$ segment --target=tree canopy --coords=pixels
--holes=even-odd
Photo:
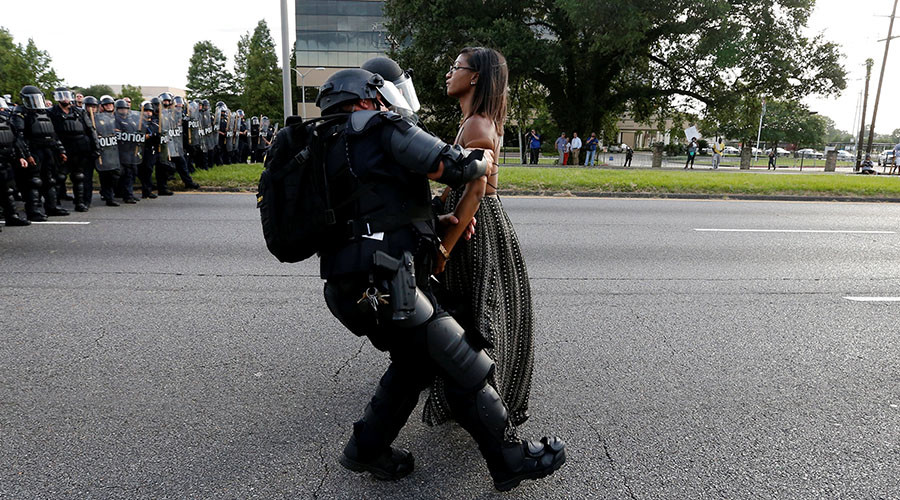
[[[479,0],[386,0],[385,9],[392,38],[403,41],[392,53],[404,66],[416,69],[417,88],[429,109],[423,115],[428,120],[453,121],[455,102],[443,95],[443,75],[461,47],[477,45],[493,47],[503,53],[508,62],[511,89],[520,78],[538,83],[556,123],[567,130],[607,129],[625,111],[646,122],[686,110],[714,116],[720,122],[738,106],[753,107],[749,100],[769,95],[792,100],[811,94],[830,95],[845,88],[845,72],[839,63],[839,47],[818,37],[808,38],[803,33],[815,0],[542,0],[486,2]]]
[[[29,85],[35,85],[48,95],[61,83],[61,79],[57,76],[51,65],[52,60],[48,53],[37,48],[33,40],[29,39],[26,45],[17,44],[8,30],[0,26],[0,89],[13,95],[14,100],[18,100],[18,94],[22,87]]]
[[[281,71],[278,65],[278,60],[275,48],[275,44],[265,20],[260,20],[250,37],[246,55],[246,73],[244,84],[243,105],[247,107],[249,112],[255,114],[267,115],[272,121],[283,121]]]
[[[231,107],[235,105],[235,100],[231,92],[233,76],[225,67],[226,58],[223,52],[210,41],[204,40],[195,43],[189,65],[187,77],[187,98],[192,99],[207,99],[214,103],[220,100],[225,102]]]

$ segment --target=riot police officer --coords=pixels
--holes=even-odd
[[[90,123],[90,119],[80,108],[72,105],[72,92],[64,87],[59,87],[53,93],[56,103],[48,113],[51,118],[56,132],[68,154],[68,161],[61,166],[57,180],[57,190],[59,199],[69,199],[66,195],[66,175],[70,176],[73,188],[73,199],[76,211],[83,212],[88,210],[87,198],[84,192],[85,172],[92,172],[92,166],[99,154],[99,147],[97,143],[97,138]]]
[[[154,167],[158,161],[160,140],[158,117],[158,112],[159,98],[153,98],[149,101],[142,102],[142,111],[145,122],[145,140],[143,150],[142,161],[138,169],[138,178],[141,184],[142,199],[154,199],[159,196],[153,192],[156,188],[152,180]]]
[[[69,215],[68,211],[57,206],[56,180],[57,176],[57,161],[63,162],[67,160],[66,150],[56,135],[52,122],[48,114],[42,93],[36,86],[26,85],[20,91],[21,104],[14,109],[12,124],[23,136],[27,144],[30,155],[27,159],[29,167],[23,171],[17,171],[16,182],[23,196],[28,219],[34,221],[44,221],[49,216],[64,216]],[[41,197],[43,197],[43,210],[41,206]]]
[[[326,184],[336,225],[331,239],[320,250],[320,274],[326,281],[324,295],[330,311],[354,334],[367,336],[377,349],[390,352],[391,362],[362,418],[357,423],[339,461],[344,467],[357,472],[366,471],[381,479],[398,479],[410,473],[415,463],[410,452],[390,447],[416,405],[420,394],[438,374],[442,376],[454,418],[476,440],[498,490],[510,490],[523,480],[544,477],[565,463],[564,444],[558,438],[546,437],[537,442],[519,439],[498,393],[487,381],[495,365],[488,355],[470,345],[461,326],[443,310],[431,291],[429,278],[436,253],[441,250],[431,206],[429,178],[454,187],[484,176],[493,157],[490,151],[475,150],[467,155],[459,146],[451,147],[394,114],[382,111],[382,100],[407,110],[409,106],[394,86],[380,76],[359,68],[337,71],[322,86],[316,103],[324,116],[350,112],[349,116],[329,119],[317,131],[324,148]],[[291,156],[278,151],[293,127],[287,127],[277,135],[269,161],[290,161]]]
[[[183,99],[164,92],[160,97],[163,112],[160,116],[166,120],[166,124],[160,123],[162,132],[166,132],[168,139],[166,146],[167,153],[165,162],[161,151],[160,158],[157,168],[157,174],[156,178],[159,195],[169,195],[173,193],[166,186],[170,174],[177,173],[186,187],[197,190],[200,186],[194,182],[188,170],[184,157],[183,126]],[[160,164],[166,165],[166,169],[159,169]],[[181,105],[176,104],[180,101]]]
[[[249,132],[246,121],[244,111],[239,108],[236,113],[238,115],[236,127],[236,137],[237,145],[235,149],[236,153],[236,163],[246,164],[249,156]]]
[[[27,170],[28,164],[26,159],[29,155],[26,144],[18,133],[12,126],[10,113],[5,99],[0,96],[0,203],[7,226],[23,226],[30,225],[29,221],[21,219],[17,214],[13,197],[16,186],[15,181],[15,170]]]
[[[216,165],[224,165],[226,160],[226,141],[228,130],[228,107],[221,101],[216,102],[216,109],[214,126],[216,131],[217,141],[215,158],[216,156]]]

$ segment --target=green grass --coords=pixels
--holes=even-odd
[[[613,170],[603,169],[520,167],[505,166],[500,169],[500,190],[551,193],[579,192],[666,193],[777,195],[817,195],[892,198],[900,197],[900,178],[891,176],[868,176],[837,174],[772,175],[760,172],[683,171],[638,169],[634,170]],[[262,164],[217,166],[207,171],[197,171],[193,178],[204,187],[252,190],[256,188],[262,168]]]
[[[524,191],[553,192],[616,192],[730,194],[776,195],[836,195],[878,197],[900,197],[900,179],[894,177],[823,174],[785,175],[771,175],[760,173],[694,171],[690,172],[661,170],[614,170],[571,168],[564,169],[550,168],[504,167],[500,173],[500,189]]]

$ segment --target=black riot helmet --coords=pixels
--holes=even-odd
[[[254,115],[251,119],[251,125],[256,126],[260,125],[259,124],[259,117],[255,116]]]
[[[217,101],[215,105],[216,108],[225,107],[226,107],[223,101]]]
[[[115,107],[117,110],[122,108],[126,109],[130,109],[130,107],[128,103],[123,99],[119,99],[115,101]]]
[[[184,106],[185,102],[183,97],[179,96],[175,96],[173,100],[174,100],[174,105],[177,106]]]
[[[103,95],[100,100],[99,102],[101,106],[109,104],[115,104],[115,101],[112,97],[108,95]]]
[[[142,111],[154,111],[154,107],[151,101],[144,101],[141,106]]]
[[[387,57],[380,56],[369,59],[361,65],[361,68],[376,74],[380,75],[386,80],[394,84],[410,106],[411,111],[416,112],[421,108],[413,84],[411,74],[411,70],[403,71],[398,63]]]
[[[151,98],[150,102],[153,110],[154,112],[159,110],[160,104],[160,99],[157,97],[153,97],[155,98]]]
[[[57,87],[52,94],[54,99],[60,104],[64,103],[67,104],[71,103],[74,99],[74,93],[65,87]]]
[[[30,85],[25,85],[20,92],[20,96],[22,104],[25,108],[34,110],[39,109],[45,109],[46,107],[42,92],[37,87]]]
[[[96,97],[92,96],[88,95],[90,96],[85,96],[83,99],[83,104],[85,107],[90,106],[99,106],[99,102]]]
[[[209,100],[205,99],[202,99],[200,102],[201,107],[205,110],[209,108]]]
[[[404,109],[410,109],[409,105],[391,81],[387,81],[381,76],[363,69],[347,69],[336,72],[320,87],[316,105],[321,109],[323,116],[339,111],[340,106],[361,100],[370,99],[377,99],[379,95],[385,99],[389,105]]]

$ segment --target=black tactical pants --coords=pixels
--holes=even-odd
[[[11,157],[7,158],[0,156],[0,208],[2,208],[3,216],[7,220],[16,216],[17,214],[12,193],[16,189],[15,174],[14,176],[15,169],[24,170],[20,165],[18,160]]]
[[[435,313],[428,322],[413,328],[399,328],[390,322],[390,306],[383,306],[377,323],[374,314],[361,312],[357,302],[368,285],[364,279],[331,280],[326,283],[324,293],[326,302],[331,312],[346,327],[358,336],[366,335],[376,348],[390,353],[391,363],[381,379],[362,419],[355,423],[353,432],[362,460],[374,457],[391,445],[417,405],[419,394],[432,383],[437,375],[443,374],[447,364],[440,366],[428,347],[428,324],[446,315],[434,301]],[[464,388],[455,383],[451,377],[443,377],[448,402],[454,417],[477,441],[482,453],[489,462],[496,461],[505,438],[504,430],[509,424],[505,407],[500,400],[478,403],[477,395],[486,384],[486,379],[475,387]],[[501,423],[498,429],[489,427],[490,420]],[[479,413],[492,415],[487,419],[479,419]]]
[[[103,201],[113,201],[115,194],[115,190],[120,178],[120,170],[116,169],[117,170],[101,171],[99,173],[100,189],[100,196]]]
[[[160,157],[156,164],[155,172],[156,186],[159,193],[169,190],[167,185],[169,176],[174,170],[174,165],[164,160]]]
[[[61,165],[58,178],[58,193],[61,198],[66,192],[66,188],[65,184],[67,175],[72,182],[74,203],[76,206],[82,204],[89,207],[89,199],[86,204],[85,186],[87,177],[86,172],[93,174],[93,163],[95,160],[93,156],[88,154],[79,153],[68,157],[68,161]],[[93,188],[92,178],[88,184]]]
[[[45,212],[51,212],[55,210],[57,206],[57,199],[56,180],[58,175],[56,151],[54,148],[38,146],[37,145],[30,148],[31,155],[35,160],[40,171],[40,182],[39,192],[43,199],[43,205]]]
[[[25,168],[15,168],[13,169],[16,186],[22,196],[25,212],[29,217],[44,214],[41,201],[40,192],[40,187],[42,182],[40,176],[40,170],[39,166],[30,164]]]
[[[156,187],[153,183],[153,170],[158,161],[158,153],[151,153],[150,149],[145,149],[143,159],[141,164],[138,168],[137,176],[141,183],[141,192],[144,197],[149,196]]]
[[[132,164],[124,164],[120,165],[122,169],[121,174],[118,180],[116,190],[117,194],[124,200],[134,199],[133,185],[138,171],[139,166]]]

